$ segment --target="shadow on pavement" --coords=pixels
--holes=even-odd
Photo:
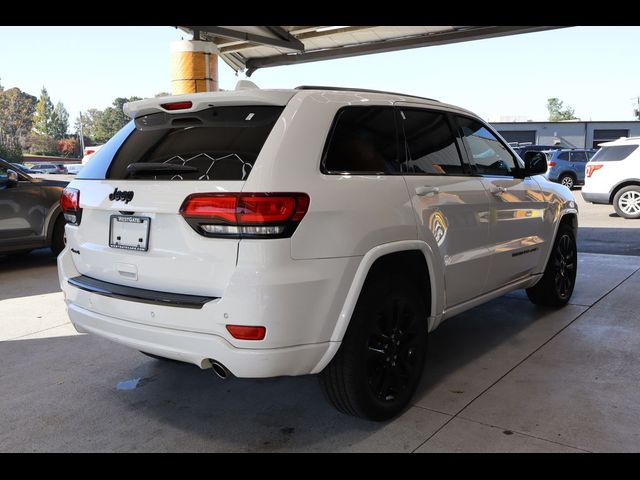
[[[56,265],[56,259],[48,248],[34,250],[30,253],[18,255],[0,255],[0,301],[5,299],[51,293],[60,291]]]
[[[577,240],[579,252],[639,256],[640,254],[640,220],[638,220],[638,228],[607,228],[585,227],[579,227]]]
[[[4,419],[0,428],[0,451],[34,449],[38,451],[333,451],[363,450],[408,451],[416,447],[445,422],[448,416],[415,407],[391,422],[377,423],[354,418],[335,411],[324,398],[315,376],[220,380],[209,370],[203,371],[192,365],[151,359],[135,351],[91,335],[0,342],[0,356],[7,367],[0,376],[0,416]],[[519,299],[501,298],[445,322],[432,338],[426,373],[419,394],[437,387],[439,379],[475,360],[533,323],[547,312]]]

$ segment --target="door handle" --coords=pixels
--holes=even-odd
[[[423,196],[436,194],[440,191],[438,187],[425,186],[415,187],[415,194],[419,196]]]
[[[492,185],[490,188],[490,193],[497,196],[501,195],[501,194],[506,192],[508,190],[504,187],[503,187]]]

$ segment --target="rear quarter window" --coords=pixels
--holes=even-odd
[[[615,146],[609,146],[601,147],[591,159],[591,161],[596,162],[616,161],[620,161],[625,159],[635,151],[638,147],[638,145],[619,145]]]
[[[156,113],[141,117],[129,123],[93,155],[77,177],[81,179],[189,180],[246,180],[261,150],[284,107],[278,106],[230,106],[226,107],[213,107],[202,111],[185,114]],[[190,167],[190,172],[163,172],[148,170],[133,172],[127,167],[133,164],[163,164]]]

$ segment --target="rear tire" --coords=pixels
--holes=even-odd
[[[66,243],[65,240],[65,226],[66,222],[63,215],[59,215],[55,222],[53,229],[52,238],[51,248],[53,255],[57,257],[64,248]]]
[[[550,256],[543,276],[536,285],[525,290],[529,299],[535,304],[556,307],[561,307],[567,304],[573,292],[577,271],[577,249],[574,231],[569,225],[560,224]]]
[[[574,188],[576,181],[574,177],[570,174],[563,174],[559,179],[559,183],[565,186],[570,189],[570,190]]]
[[[421,379],[427,350],[427,307],[414,283],[405,276],[395,274],[377,275],[365,283],[347,331],[336,355],[319,376],[320,383],[327,398],[340,412],[379,421],[391,418],[402,412],[409,403]]]
[[[640,218],[640,186],[632,185],[623,188],[618,191],[614,197],[613,205],[616,212],[621,217],[629,219],[635,219]]]

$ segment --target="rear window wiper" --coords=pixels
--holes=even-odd
[[[127,166],[126,170],[129,175],[135,175],[141,173],[179,174],[182,173],[190,173],[199,172],[198,168],[192,166],[164,163],[132,163]]]

